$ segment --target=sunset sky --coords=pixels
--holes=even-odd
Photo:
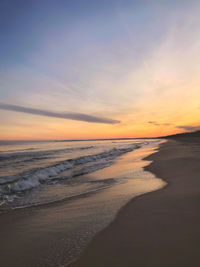
[[[0,139],[69,139],[92,138],[145,137],[158,136],[200,129],[200,1],[186,0],[86,0],[48,0],[34,1],[26,0],[22,1],[0,0]]]

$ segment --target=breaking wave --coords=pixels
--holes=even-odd
[[[138,148],[142,146],[144,143],[135,144],[125,148],[114,148],[108,151],[103,152],[93,155],[88,155],[62,161],[60,161],[55,164],[42,168],[36,168],[16,175],[0,177],[0,197],[6,196],[32,189],[46,183],[49,183],[56,180],[69,178],[93,172],[111,165],[114,161],[115,158],[126,153]]]

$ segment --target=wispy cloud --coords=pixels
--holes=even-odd
[[[169,123],[161,123],[154,121],[148,121],[149,124],[152,124],[156,126],[169,126],[173,124]]]
[[[64,112],[62,113],[44,110],[40,109],[30,108],[22,106],[8,104],[0,103],[0,109],[12,111],[25,113],[43,116],[59,118],[65,119],[69,119],[73,120],[89,122],[94,123],[100,123],[113,124],[120,123],[120,121],[107,118],[94,116],[80,113],[69,112],[65,113]]]
[[[176,128],[181,129],[188,131],[195,131],[200,130],[200,126],[196,126],[184,125],[179,125],[181,126],[176,126]]]

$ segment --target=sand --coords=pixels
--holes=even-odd
[[[157,266],[163,267],[184,266],[192,267],[196,266],[200,266],[200,140],[190,138],[182,140],[170,140],[166,143],[162,144],[158,152],[148,157],[148,159],[153,161],[146,169],[166,181],[168,185],[160,190],[153,192],[134,198],[124,207],[120,210],[115,219],[109,226],[98,234],[76,262],[70,265],[70,267],[102,267]]]

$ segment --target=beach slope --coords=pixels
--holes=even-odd
[[[152,172],[158,177],[166,181],[168,185],[160,190],[143,195],[132,199],[126,206],[121,209],[113,222],[105,229],[97,235],[77,261],[70,265],[70,267],[100,267],[159,266],[188,266],[192,267],[196,266],[200,266],[200,164],[200,140],[191,138],[182,139],[171,139],[165,143],[161,144],[159,151],[147,158],[153,162],[145,169]]]

